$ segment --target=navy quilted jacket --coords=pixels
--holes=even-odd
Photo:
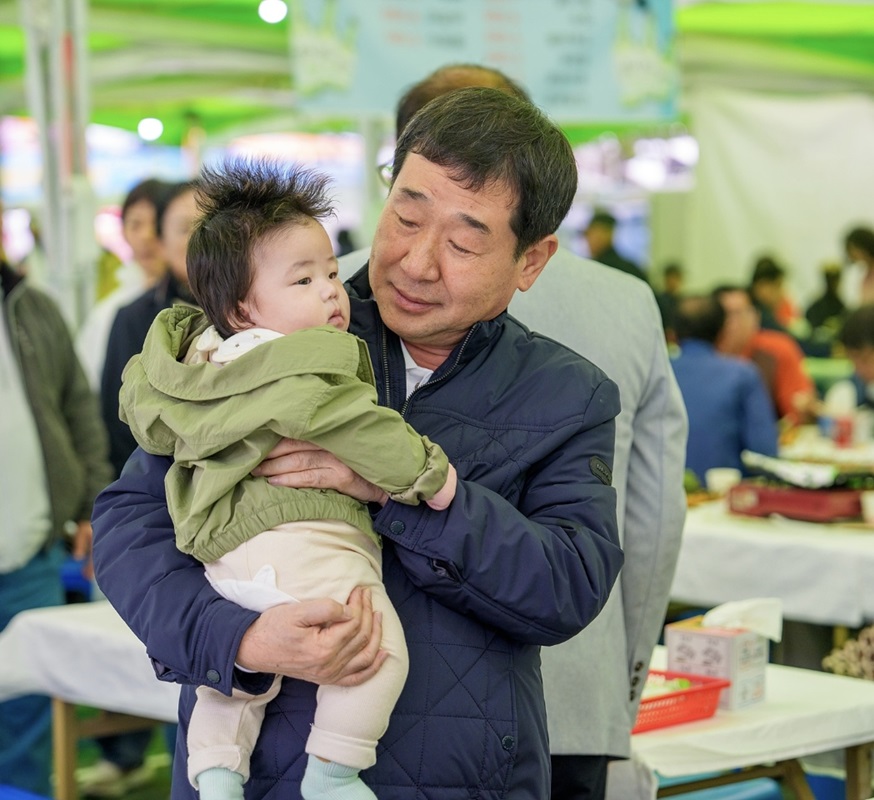
[[[352,283],[354,332],[369,342],[381,402],[401,410],[413,427],[440,443],[459,472],[457,498],[445,513],[390,502],[375,516],[374,525],[384,539],[384,580],[406,630],[411,673],[377,753],[377,764],[362,776],[381,800],[543,800],[549,796],[549,757],[538,647],[566,640],[588,624],[602,608],[623,562],[616,529],[614,489],[605,484],[612,463],[614,418],[620,409],[617,388],[598,369],[561,345],[531,333],[508,315],[477,325],[431,380],[405,401],[404,361],[398,340],[379,320],[362,273]],[[163,498],[163,478],[169,462],[137,451],[120,479],[98,499],[94,522],[96,568],[102,589],[146,645],[160,678],[183,683],[173,800],[197,797],[185,778],[185,727],[198,683],[229,692],[233,684],[253,691],[266,684],[265,676],[243,676],[232,667],[239,640],[256,615],[218,597],[204,579],[201,566],[176,550]],[[315,685],[286,679],[279,697],[269,706],[246,789],[246,798],[297,800],[305,759],[303,748],[314,709]]]

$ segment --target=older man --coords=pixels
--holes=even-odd
[[[374,526],[384,539],[384,579],[409,639],[410,675],[372,769],[362,775],[381,800],[479,798],[525,800],[549,796],[549,758],[538,645],[562,642],[590,623],[605,604],[621,565],[611,478],[615,415],[619,412],[617,387],[592,364],[561,345],[532,333],[504,313],[515,290],[529,290],[558,246],[554,233],[570,206],[576,187],[576,167],[570,146],[560,131],[530,104],[492,89],[466,89],[430,102],[408,125],[396,148],[391,191],[377,229],[369,267],[351,279],[353,330],[369,344],[381,402],[400,410],[413,426],[442,445],[459,472],[458,494],[446,513],[388,502],[374,509]],[[176,551],[162,488],[168,461],[138,453],[113,488],[101,496],[95,518],[97,574],[107,595],[147,645],[160,677],[184,683],[180,721],[184,730],[197,683],[229,692],[235,684],[256,691],[271,679],[234,668],[276,672],[291,677],[270,707],[253,759],[247,798],[299,797],[303,745],[314,708],[315,684],[364,681],[379,668],[379,627],[365,598],[355,593],[346,606],[322,600],[274,608],[258,616],[219,598],[207,584],[199,565]],[[339,489],[362,500],[382,500],[384,495],[325,452],[303,447],[280,457],[286,485]],[[183,736],[173,798],[195,797],[185,778]]]
[[[607,606],[593,623],[569,642],[542,650],[544,684],[552,761],[551,800],[597,800],[605,796],[609,761],[630,755],[630,736],[640,699],[640,691],[653,648],[660,635],[681,540],[686,505],[683,480],[687,427],[685,407],[669,363],[658,310],[651,289],[643,282],[601,264],[581,258],[561,246],[530,291],[514,295],[509,311],[532,329],[548,335],[605,368],[621,390],[622,410],[617,418],[613,482],[617,492],[617,514],[625,564]],[[408,89],[398,102],[396,118],[398,139],[412,116],[431,100],[456,89],[480,86],[496,88],[521,99],[529,99],[524,89],[498,70],[471,64],[451,64],[439,68]],[[366,250],[342,259],[341,270],[366,262]]]

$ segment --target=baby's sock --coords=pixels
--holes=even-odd
[[[243,789],[243,775],[228,769],[216,767],[203,771],[197,777],[197,783],[200,800],[243,800],[244,796]]]
[[[310,754],[301,787],[301,792],[304,800],[377,800],[376,796],[360,779],[358,769],[342,765],[335,762],[326,762]]]

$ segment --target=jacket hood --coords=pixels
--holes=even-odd
[[[210,323],[201,310],[181,305],[160,311],[148,332],[141,355],[134,356],[124,370],[123,380],[134,379],[133,370],[140,371],[145,380],[160,392],[180,400],[199,401],[222,399],[255,389],[283,377],[304,374],[334,375],[357,378],[373,384],[373,374],[364,341],[329,326],[301,330],[257,347],[241,359],[228,363],[220,369],[209,363],[191,365],[180,362],[196,338],[208,328]],[[332,348],[339,348],[342,356],[327,368],[321,351],[329,341]]]

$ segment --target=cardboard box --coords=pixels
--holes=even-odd
[[[667,625],[665,629],[665,638],[668,651],[668,670],[724,678],[732,684],[721,692],[719,708],[735,711],[765,700],[765,669],[768,662],[768,641],[764,636],[747,630],[712,627],[704,628],[700,625],[703,617],[699,616]]]

